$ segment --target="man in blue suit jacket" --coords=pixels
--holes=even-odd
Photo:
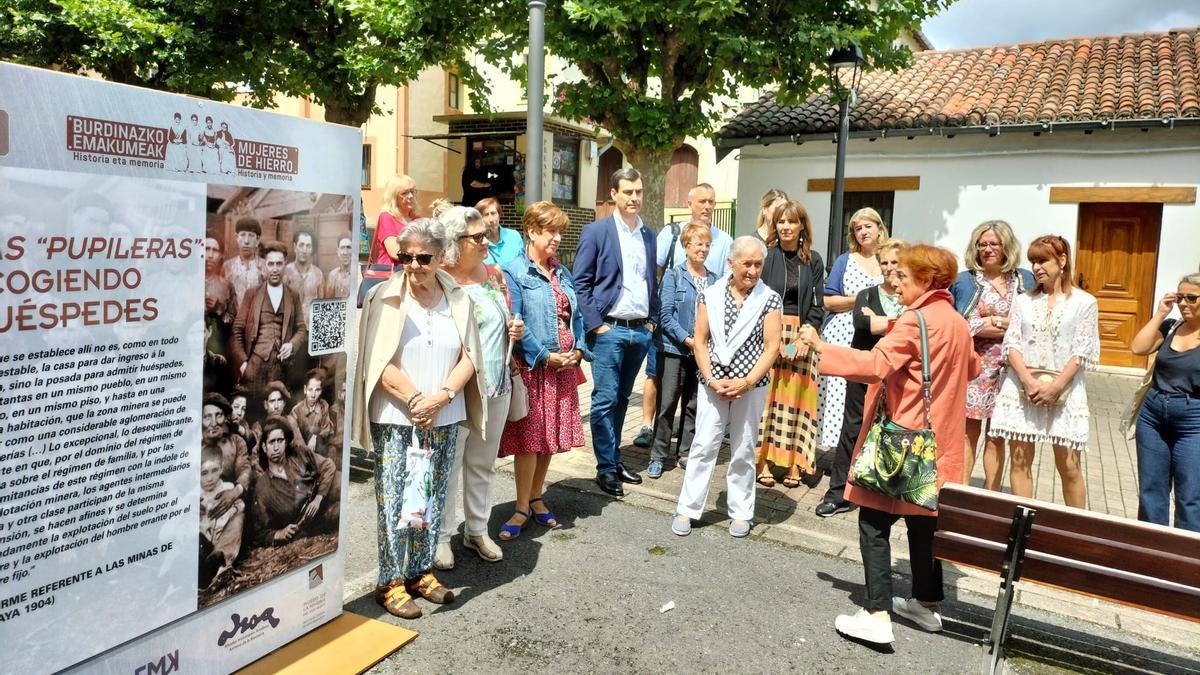
[[[573,274],[588,345],[594,356],[592,365],[593,389],[590,417],[593,447],[597,462],[597,483],[606,493],[623,497],[621,482],[641,484],[641,477],[625,468],[619,455],[620,437],[632,387],[649,348],[659,309],[655,263],[656,259],[655,235],[639,218],[643,196],[643,184],[639,171],[628,167],[613,173],[610,182],[611,194],[616,206],[613,216],[592,222],[583,228],[574,263]]]

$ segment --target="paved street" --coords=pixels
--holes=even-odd
[[[371,672],[784,672],[970,672],[978,670],[992,607],[989,597],[951,589],[944,635],[931,635],[898,620],[893,653],[884,653],[840,638],[832,628],[833,618],[861,601],[862,568],[851,560],[808,552],[761,539],[734,540],[722,527],[704,526],[683,539],[669,533],[669,517],[645,504],[645,496],[615,502],[584,489],[582,480],[567,477],[546,493],[564,526],[552,532],[535,525],[514,542],[504,545],[506,560],[492,566],[454,543],[459,567],[439,576],[461,595],[456,603],[439,608],[420,601],[428,613],[417,621],[401,621],[386,614],[371,598],[375,562],[373,485],[352,484],[349,509],[347,610],[416,629],[421,636]],[[1200,654],[1142,639],[1122,631],[1023,607],[1017,610],[1013,641],[1015,672],[1183,672],[1200,670]],[[499,475],[493,531],[512,507],[512,479]],[[908,580],[897,578],[896,592],[907,592]],[[670,601],[676,606],[665,614],[659,610]]]
[[[557,456],[551,466],[547,498],[565,526],[554,533],[533,525],[519,541],[505,545],[506,561],[488,566],[455,543],[461,566],[443,579],[463,594],[463,601],[406,624],[423,635],[376,670],[507,671],[715,671],[737,668],[751,672],[794,670],[829,672],[918,667],[941,672],[974,671],[991,618],[998,578],[975,570],[947,568],[948,626],[945,636],[931,636],[898,622],[895,653],[885,656],[841,639],[832,631],[832,617],[855,608],[862,581],[855,512],[823,520],[811,512],[824,492],[826,480],[795,488],[758,488],[756,525],[749,540],[735,540],[726,533],[723,466],[717,467],[704,524],[685,539],[669,533],[670,518],[682,479],[681,469],[627,488],[625,500],[612,501],[593,485],[594,463],[590,446]],[[1022,672],[1088,671],[1169,672],[1200,671],[1200,625],[1030,584],[1021,584],[1014,607],[1016,666]],[[1086,459],[1090,508],[1126,517],[1136,516],[1136,452],[1118,432],[1118,415],[1137,384],[1131,377],[1090,373],[1088,383],[1093,412],[1093,440]],[[392,620],[371,599],[375,565],[373,485],[369,482],[352,484],[346,594],[349,611]],[[641,422],[639,379],[625,427],[623,455],[633,469],[644,469],[648,453],[630,444]],[[511,459],[500,461],[491,532],[512,512]],[[1062,503],[1048,447],[1035,466],[1036,497]],[[902,523],[895,528],[893,555],[906,571],[907,546]],[[585,423],[591,385],[584,385],[581,394]],[[676,609],[660,615],[659,608],[674,600]],[[897,582],[897,592],[907,589],[905,578]],[[982,484],[981,466],[973,482]]]

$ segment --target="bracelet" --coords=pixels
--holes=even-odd
[[[411,408],[415,400],[421,395],[420,391],[415,391],[409,398],[406,404],[407,407]]]

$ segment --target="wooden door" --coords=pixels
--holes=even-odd
[[[596,203],[600,204],[610,201],[611,193],[610,183],[611,175],[623,167],[624,161],[623,153],[615,147],[611,147],[600,156],[598,166]]]
[[[1131,367],[1146,367],[1147,357],[1132,355],[1129,347],[1134,335],[1149,318],[1154,306],[1154,286],[1161,221],[1162,205],[1149,203],[1081,203],[1077,241],[1076,284],[1096,297],[1099,307],[1099,330],[1101,345],[1101,364]]]

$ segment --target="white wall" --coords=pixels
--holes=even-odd
[[[920,176],[920,190],[895,192],[894,233],[910,242],[923,241],[945,246],[960,255],[974,226],[987,219],[1008,220],[1022,243],[1044,234],[1058,234],[1075,244],[1078,221],[1078,204],[1049,204],[1050,186],[1200,186],[1200,130],[1186,130],[1099,132],[1087,137],[1080,132],[1058,133],[1056,138],[1027,134],[991,138],[981,135],[950,138],[855,140],[848,146],[846,177]],[[743,147],[739,163],[737,233],[747,234],[753,227],[759,197],[769,188],[778,187],[806,205],[814,225],[814,249],[825,253],[828,227],[830,192],[807,192],[807,179],[833,177],[835,146],[827,141]],[[1179,277],[1200,267],[1200,204],[1166,204],[1163,209],[1155,297],[1174,289]]]

